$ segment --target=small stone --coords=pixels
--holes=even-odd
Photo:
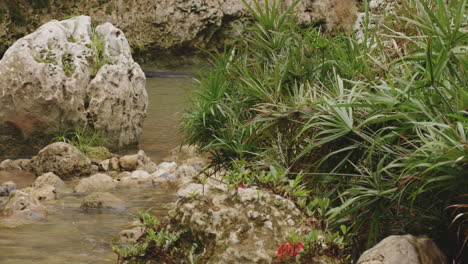
[[[109,160],[109,170],[114,171],[120,171],[119,159],[116,157],[114,157]]]
[[[119,234],[119,238],[121,242],[128,243],[134,243],[142,236],[144,232],[144,228],[142,227],[134,227],[134,228],[126,230],[121,231]]]
[[[46,185],[40,185],[42,186],[36,188],[34,187],[29,187],[22,189],[23,192],[28,193],[33,197],[41,202],[53,200],[57,200],[57,193],[55,187],[50,185],[44,184]]]
[[[110,164],[110,160],[108,159],[101,161],[99,164],[100,169],[104,171],[108,171],[109,169]]]
[[[170,174],[176,171],[177,167],[177,163],[175,162],[163,162],[158,165],[158,169],[163,170],[169,173]]]
[[[113,178],[105,174],[97,174],[90,176],[91,177],[81,179],[77,185],[76,187],[75,185],[74,191],[78,193],[90,192],[99,191],[104,191],[112,189],[116,187],[116,183],[114,182]]]
[[[192,166],[182,165],[172,174],[168,176],[168,180],[175,183],[180,184],[187,184],[194,181],[195,177],[199,174],[198,173]]]
[[[12,160],[8,159],[3,161],[0,163],[0,171],[2,170],[6,171],[15,170],[25,170],[29,171],[30,169],[30,160],[28,159],[22,159]]]
[[[126,176],[120,179],[120,184],[123,185],[128,186],[135,185],[148,184],[152,184],[153,177],[147,172],[142,170],[138,170],[133,172],[130,176]]]
[[[33,184],[33,187],[40,187],[43,185],[50,185],[57,188],[57,187],[61,187],[65,186],[65,183],[55,174],[51,172],[49,172],[42,175],[37,178],[36,179]]]
[[[109,193],[101,192],[97,192],[90,194],[84,198],[81,204],[81,208],[85,210],[92,209],[109,209],[122,210],[126,207],[125,206],[123,201],[117,197]]]
[[[136,169],[138,165],[138,155],[136,154],[134,155],[128,155],[120,157],[119,162],[122,169],[128,171],[132,171]]]
[[[12,181],[8,181],[3,183],[0,185],[0,196],[7,196],[13,191],[17,189],[16,184]]]
[[[108,159],[112,157],[112,155],[109,150],[105,147],[101,146],[97,147],[87,147],[86,150],[86,156],[92,160],[95,160],[100,161]]]

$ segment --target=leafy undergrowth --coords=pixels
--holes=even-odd
[[[140,212],[136,218],[141,224],[145,233],[133,244],[127,244],[120,242],[112,245],[112,249],[118,256],[118,263],[217,263],[214,259],[219,254],[224,254],[227,248],[222,246],[213,234],[219,231],[228,236],[233,229],[219,227],[218,231],[208,234],[196,227],[192,230],[189,225],[184,225],[181,220],[191,215],[182,212],[172,211],[161,221],[146,212]],[[325,225],[323,231],[317,221],[312,220],[307,224],[312,231],[304,233],[304,229],[292,232],[288,241],[283,244],[269,245],[277,248],[277,255],[273,259],[272,263],[335,263],[349,263],[349,257],[344,252],[344,238],[347,234],[347,229],[344,225],[339,232],[332,232],[326,228],[326,219],[320,219],[325,221],[320,223]],[[203,195],[199,195],[184,200],[189,203],[180,205],[192,207],[202,204],[206,211],[213,210],[213,202]],[[317,199],[315,203],[318,211],[327,212],[328,199]],[[239,244],[255,245],[255,241],[246,241]],[[245,228],[239,224],[233,230]],[[199,200],[201,203],[191,203],[194,199]],[[227,252],[228,258],[237,259]],[[257,253],[252,252],[254,259]],[[225,263],[231,263],[222,258]],[[236,195],[234,191],[230,194]]]
[[[213,154],[213,167],[230,169],[231,185],[259,185],[295,199],[305,210],[318,197],[329,200],[329,229],[338,231],[341,225],[348,226],[350,231],[345,243],[354,257],[389,234],[425,234],[433,237],[454,262],[463,263],[463,248],[467,240],[466,195],[468,191],[468,110],[467,68],[468,18],[466,14],[466,0],[451,1],[431,0],[404,0],[378,25],[370,26],[367,1],[363,2],[366,12],[362,39],[343,33],[325,34],[316,28],[301,28],[293,22],[294,11],[270,3],[265,9],[255,4],[249,8],[255,14],[256,24],[247,27],[240,45],[212,54],[214,70],[202,74],[199,87],[194,92],[190,109],[185,114],[183,126],[187,142]]]
[[[170,214],[161,221],[146,212],[140,212],[136,219],[139,220],[144,228],[145,232],[134,245],[112,245],[112,249],[118,256],[118,263],[148,263],[148,261],[153,261],[153,263],[178,264],[183,264],[202,263],[208,254],[204,246],[210,246],[210,238],[206,238],[195,236],[189,229],[179,225],[174,220],[174,215]]]
[[[91,128],[87,125],[83,125],[82,127],[77,127],[74,129],[66,129],[58,133],[52,140],[52,142],[64,142],[73,145],[86,155],[90,155],[94,158],[100,159],[104,159],[109,158],[110,154],[109,152],[104,146],[109,143],[109,139],[104,137],[97,131]]]

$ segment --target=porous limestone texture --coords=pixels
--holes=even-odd
[[[53,186],[46,184],[47,185],[42,185],[38,187],[28,187],[21,190],[22,191],[29,194],[34,198],[41,202],[53,200],[57,200],[57,195],[56,188]]]
[[[84,198],[81,204],[81,208],[85,210],[94,209],[111,209],[118,210],[120,211],[125,209],[125,205],[123,201],[117,197],[109,193],[101,192],[96,192],[90,194]]]
[[[48,172],[52,172],[62,179],[69,179],[76,176],[87,176],[91,171],[91,161],[74,146],[63,142],[57,142],[47,146],[39,152],[37,156],[34,156],[31,160],[32,167],[37,175],[41,175]]]
[[[425,236],[420,236],[418,237],[410,235],[399,236],[395,234],[384,239],[372,248],[364,252],[358,260],[357,264],[443,264],[447,263],[444,255],[432,240]]]
[[[66,185],[65,184],[58,176],[51,172],[48,172],[36,178],[32,186],[35,187],[40,187],[44,185],[50,185],[57,188],[58,187],[63,187]]]
[[[48,0],[55,3],[49,4],[48,9],[32,9],[30,4],[25,3],[20,10],[27,21],[24,25],[17,25],[6,8],[5,13],[5,19],[0,24],[15,29],[14,31],[0,30],[0,38],[11,44],[12,39],[30,29],[32,24],[43,23],[53,18],[67,15],[88,14],[100,23],[109,22],[126,32],[127,37],[135,50],[144,51],[150,50],[163,52],[182,51],[199,47],[204,48],[222,47],[224,43],[238,37],[240,33],[239,26],[252,18],[250,12],[244,5],[242,0],[138,0],[128,1],[120,0],[90,1],[84,0],[68,1]],[[301,0],[296,9],[297,22],[302,25],[322,24],[328,29],[344,28],[349,30],[355,19],[356,7],[355,0]],[[286,7],[290,6],[295,0],[280,1]],[[246,0],[247,3],[252,4],[253,0]],[[17,0],[18,4],[27,0]],[[265,1],[259,0],[262,7]]]
[[[7,171],[11,170],[22,171],[22,170],[27,171],[31,170],[30,164],[30,160],[28,159],[19,159],[15,160],[5,159],[7,160],[3,160],[0,164],[0,171],[2,170]]]
[[[75,186],[74,191],[78,193],[92,192],[99,191],[104,191],[113,189],[116,187],[116,183],[114,182],[113,178],[105,174],[95,174],[91,176],[90,177],[81,179],[77,185]]]
[[[43,205],[35,198],[31,195],[27,193],[18,190],[14,190],[10,195],[9,198],[0,208],[0,216],[4,216],[9,218],[36,221],[43,220],[47,215],[47,208]]]
[[[305,218],[293,202],[274,194],[252,188],[240,188],[231,193],[227,192],[226,185],[204,185],[192,183],[178,191],[179,198],[175,207],[176,222],[187,227],[195,237],[202,237],[205,245],[213,245],[215,254],[212,255],[206,263],[272,263],[277,257],[277,250],[278,246],[288,241],[292,231],[300,232],[307,230],[303,222]]]
[[[16,184],[12,181],[6,181],[8,182],[1,183],[0,186],[0,196],[7,196],[17,188]]]
[[[94,28],[89,16],[79,16],[61,21],[53,20],[43,25],[34,32],[16,41],[6,52],[0,62],[0,132],[0,156],[35,154],[45,138],[49,139],[61,131],[86,126],[90,127],[105,137],[110,139],[109,145],[118,148],[137,143],[142,131],[142,124],[146,114],[148,98],[145,86],[145,77],[139,65],[133,61],[129,44],[123,32],[108,22]],[[2,149],[12,151],[11,147],[3,148],[1,144],[6,144],[15,139],[16,145],[30,144],[29,153],[3,153]]]

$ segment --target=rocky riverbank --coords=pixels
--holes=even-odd
[[[143,151],[130,155],[119,156],[99,148],[94,153],[108,153],[104,155],[84,156],[75,146],[59,142],[47,146],[31,159],[5,160],[0,163],[0,171],[11,173],[11,178],[0,185],[1,204],[0,209],[0,228],[19,228],[23,225],[48,222],[48,215],[57,213],[56,205],[62,199],[71,199],[66,194],[72,192],[79,196],[79,210],[86,214],[120,214],[130,209],[126,200],[120,193],[130,190],[147,191],[151,188],[169,188],[177,193],[167,217],[157,224],[147,224],[152,215],[142,214],[149,219],[129,222],[112,243],[119,256],[119,263],[138,263],[143,260],[185,263],[188,257],[180,252],[196,254],[201,263],[279,263],[282,258],[310,263],[344,263],[343,246],[338,240],[330,240],[330,235],[322,231],[318,219],[307,216],[290,200],[257,187],[233,186],[223,183],[223,171],[206,178],[205,170],[208,160],[196,152],[194,148],[185,146],[174,150],[172,155],[159,165],[152,162]],[[444,263],[444,256],[432,241],[424,237],[394,236],[385,240],[362,256],[358,263],[396,263],[395,259],[407,259],[407,263]],[[151,236],[158,230],[169,236],[177,236],[180,242],[172,244],[162,251],[160,245],[148,243]],[[37,176],[27,188],[16,188],[14,173],[29,171]],[[312,244],[301,241],[291,242],[295,235],[318,234]],[[134,247],[140,255],[123,254],[119,249]],[[165,254],[176,248],[180,259]],[[161,252],[162,256],[146,252]],[[396,247],[405,250],[388,250]],[[426,262],[417,262],[421,257]],[[288,247],[298,248],[289,251]],[[146,245],[142,251],[141,243]]]

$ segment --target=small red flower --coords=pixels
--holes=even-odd
[[[279,246],[277,252],[278,255],[280,260],[284,260],[283,259],[285,255],[289,255],[290,257],[294,257],[297,255],[301,248],[304,248],[304,246],[302,242],[298,242],[295,246],[293,242],[288,242],[290,243],[286,243]]]
[[[235,187],[237,189],[244,188],[245,186],[241,184]]]

